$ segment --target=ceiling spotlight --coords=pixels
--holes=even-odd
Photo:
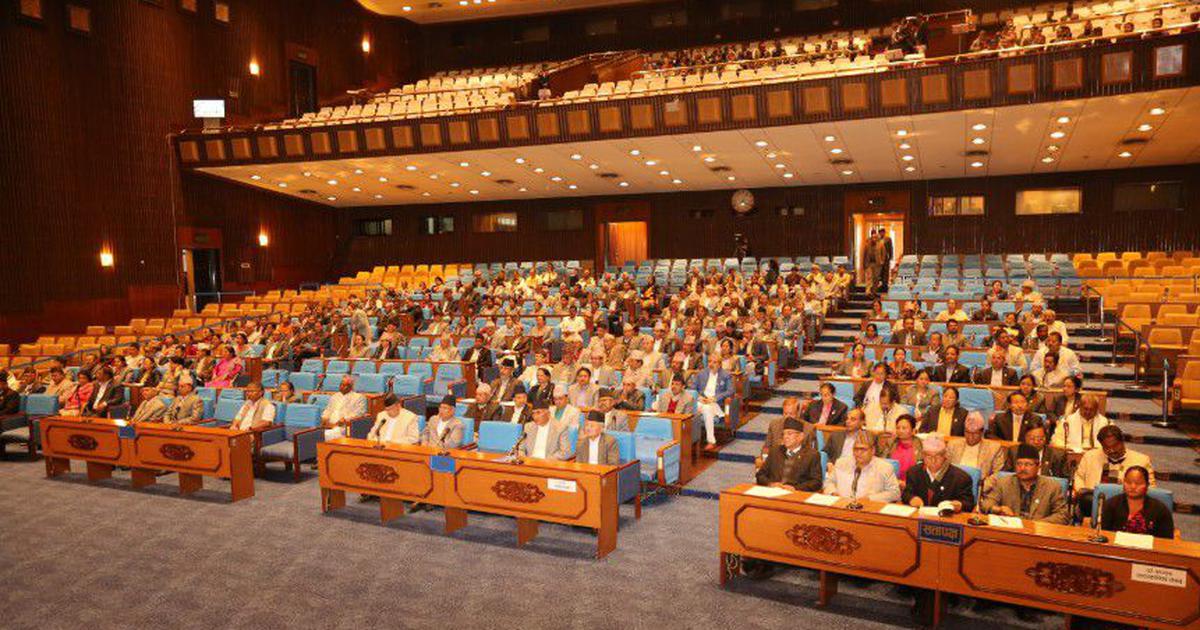
[[[716,161],[716,157],[709,156],[704,158],[704,162],[707,163],[712,163]]]
[[[830,150],[831,153],[837,155],[843,153],[843,149],[839,148],[834,148]]]
[[[327,199],[329,201],[336,201],[338,197],[334,196],[328,196]]]
[[[513,161],[518,164],[525,164],[526,160],[522,157],[518,157]]]
[[[695,152],[701,152],[703,149],[701,145],[693,145],[692,147],[692,151]]]
[[[855,172],[854,171],[849,169],[847,169],[840,172],[844,175],[851,175]]]
[[[910,166],[906,166],[904,170],[907,172],[912,172],[916,171],[916,167],[909,165]]]
[[[358,175],[359,175],[363,174],[363,170],[361,169],[355,169],[354,173]]]
[[[517,190],[520,192],[527,192],[527,188],[525,187],[521,187]]]
[[[650,159],[652,160],[648,160],[644,163],[648,166],[654,166],[658,164],[657,160]]]
[[[302,173],[304,177],[311,177],[312,175],[313,174],[309,171],[305,171]]]
[[[1061,148],[1057,145],[1049,145],[1045,148],[1050,152],[1056,152]]]
[[[904,137],[908,135],[909,134],[908,130],[904,129],[900,129],[896,131],[896,135],[900,137]]]
[[[824,137],[824,141],[828,142],[832,142],[836,141],[836,137],[833,135],[827,135]]]
[[[1138,126],[1138,131],[1144,132],[1149,131],[1153,128],[1152,125],[1148,124],[1143,124]]]
[[[680,179],[673,179],[673,183],[679,185],[677,184],[681,184],[684,182]]]
[[[1059,139],[1063,138],[1066,134],[1062,131],[1058,130],[1060,131],[1055,131],[1050,134],[1050,137],[1055,139]]]
[[[778,155],[774,152],[770,152],[765,155],[769,159],[775,159]]]
[[[431,196],[431,193],[427,191],[421,193],[423,197],[427,197]]]
[[[970,164],[971,167],[976,168],[980,168],[984,166],[984,163],[980,161],[975,161]]]
[[[669,171],[664,169],[665,170],[660,170],[658,174],[662,176],[667,176],[671,173]]]
[[[378,200],[383,198],[383,195],[381,194],[376,194],[375,193],[374,198]]]
[[[434,180],[440,179],[438,174],[431,174],[430,176],[429,174],[429,179]]]
[[[402,11],[406,12],[410,12],[412,9],[412,7],[408,5],[406,5],[402,7]]]
[[[459,163],[460,168],[461,167],[468,167],[470,166],[469,162],[463,161]]]
[[[904,161],[912,161],[916,158],[912,155],[903,155],[901,159]]]
[[[484,177],[487,177],[491,176],[492,172],[484,170],[486,171],[480,171],[480,175]]]
[[[769,144],[764,140],[760,140],[755,142],[755,146],[759,147],[760,148],[765,147]]]
[[[541,167],[536,167],[534,170],[534,172],[539,174],[544,173],[544,169]]]
[[[1123,151],[1117,155],[1119,156],[1117,157],[1124,158],[1128,158],[1132,157],[1132,153],[1128,151]]]
[[[1165,109],[1161,107],[1154,107],[1149,111],[1150,115],[1158,116],[1165,114]]]
[[[449,185],[453,188],[457,188],[460,187],[460,183],[456,182],[453,182]]]
[[[900,149],[905,150],[907,150],[911,148],[911,144],[910,144],[906,142],[902,142],[902,143],[898,145]]]
[[[792,179],[794,176],[794,174],[789,172],[788,173],[784,173],[783,176],[786,179]]]
[[[256,181],[261,180],[261,176],[260,176],[256,174],[250,176],[250,179]]]
[[[774,165],[776,169],[782,169],[786,168],[786,165],[782,163],[777,163]]]
[[[630,150],[630,155],[634,156],[638,156],[641,154],[640,150],[636,149]]]
[[[622,181],[617,184],[621,187],[629,187],[630,183],[626,181]]]
[[[980,137],[976,137],[971,140],[972,144],[979,145],[983,145],[986,141],[984,138]]]
[[[1062,124],[1066,124],[1070,122],[1070,118],[1067,116],[1059,116],[1061,117],[1057,118],[1057,123]]]
[[[589,165],[589,169],[594,170],[598,170],[600,165],[593,163]]]
[[[1053,162],[1054,158],[1050,156],[1046,156],[1041,159],[1042,164],[1043,163],[1047,163],[1048,164]]]
[[[981,131],[987,129],[987,125],[983,123],[976,123],[976,124],[972,126],[972,129],[977,131]]]
[[[417,170],[417,167],[414,165],[409,165],[405,167],[406,170],[412,172]]]
[[[279,182],[278,185],[281,188],[287,188],[288,186],[289,185],[285,182]]]
[[[575,190],[578,188],[577,185],[573,184],[569,184],[568,187],[571,190]]]
[[[336,186],[338,183],[338,181],[334,179],[331,179],[327,181],[327,185],[328,184],[332,186]]]
[[[354,192],[359,193],[357,192],[362,192],[362,189],[359,187],[353,187],[352,190]]]
[[[577,161],[582,159],[581,155],[577,153],[570,155],[570,159],[575,160]]]
[[[474,189],[470,190],[469,189],[469,194],[474,195],[478,195],[479,193],[479,191]]]
[[[382,183],[386,183],[388,182],[388,178],[384,176],[380,176],[378,179],[378,181]]]
[[[549,179],[554,182],[561,182],[563,178],[560,176],[553,176]]]
[[[733,182],[731,181],[736,181],[736,176],[732,175],[728,175],[730,176],[727,176],[727,180]]]

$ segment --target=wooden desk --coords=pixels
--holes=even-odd
[[[830,508],[803,503],[810,493],[799,492],[775,499],[744,495],[752,485],[744,484],[723,491],[720,498],[720,583],[739,573],[742,558],[749,557],[817,569],[820,573],[818,604],[827,604],[836,591],[839,573],[935,590],[938,603],[942,593],[954,593],[1064,613],[1069,617],[1078,615],[1155,628],[1200,628],[1200,543],[1155,539],[1153,551],[1089,542],[1090,529],[1025,521],[1022,530],[969,525],[969,515],[926,519],[878,514],[881,504],[865,501],[863,511],[847,511],[845,498]],[[934,528],[933,534],[962,531],[948,542],[932,542],[921,534],[922,526]]]
[[[132,467],[133,463],[132,439],[121,437],[121,430],[127,426],[126,421],[103,418],[63,417],[47,417],[40,420],[41,441],[45,463],[47,477],[54,477],[70,472],[70,460],[80,460],[85,461],[88,481],[96,481],[111,478],[113,470],[118,466]]]
[[[189,494],[201,488],[204,476],[229,478],[231,486],[231,501],[237,501],[254,496],[252,452],[254,439],[251,432],[212,427],[171,425],[155,423],[140,423],[135,425],[133,487],[138,488],[155,483],[158,469],[178,473],[180,494]]]
[[[699,454],[699,450],[695,448],[695,442],[693,435],[695,420],[695,416],[691,414],[680,414],[628,411],[627,415],[631,430],[636,429],[637,423],[640,418],[646,416],[663,418],[672,422],[673,438],[680,443],[680,485],[684,485],[696,476],[695,467]]]
[[[526,458],[522,464],[501,461],[502,455],[464,450],[452,450],[438,460],[453,467],[442,473],[433,469],[436,450],[422,446],[387,446],[380,448],[365,440],[342,438],[317,444],[323,512],[344,507],[346,491],[379,495],[381,520],[385,522],[404,514],[403,501],[415,501],[445,507],[445,533],[451,533],[466,525],[469,510],[516,517],[519,546],[536,537],[539,523],[545,521],[597,529],[597,558],[602,558],[615,548],[618,522],[617,483],[619,467]]]

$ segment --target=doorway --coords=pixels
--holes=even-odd
[[[852,246],[857,282],[861,284],[865,282],[866,278],[863,262],[865,245],[872,230],[882,228],[893,243],[893,255],[890,262],[894,268],[904,251],[905,233],[905,213],[854,213],[853,218]]]
[[[291,117],[298,118],[306,113],[317,111],[316,83],[316,68],[312,65],[293,60],[289,60],[289,74],[290,82],[289,109]]]
[[[625,262],[640,263],[648,258],[648,226],[646,221],[622,221],[604,223],[603,235],[605,258],[606,265],[622,266]]]
[[[222,280],[220,264],[220,249],[184,249],[182,253],[183,257],[184,282],[189,298],[189,306],[197,312],[201,311],[206,304],[219,301],[217,294],[222,288]]]

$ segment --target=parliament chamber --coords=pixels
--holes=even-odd
[[[7,0],[0,4],[0,200],[6,221],[0,259],[11,272],[0,286],[0,493],[5,627],[601,627],[1200,628],[1200,101],[1200,0],[457,0]]]

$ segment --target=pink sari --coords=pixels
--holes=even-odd
[[[235,379],[239,376],[244,366],[239,358],[223,358],[217,362],[213,370],[212,379],[207,382],[205,386],[212,387],[231,387]]]

